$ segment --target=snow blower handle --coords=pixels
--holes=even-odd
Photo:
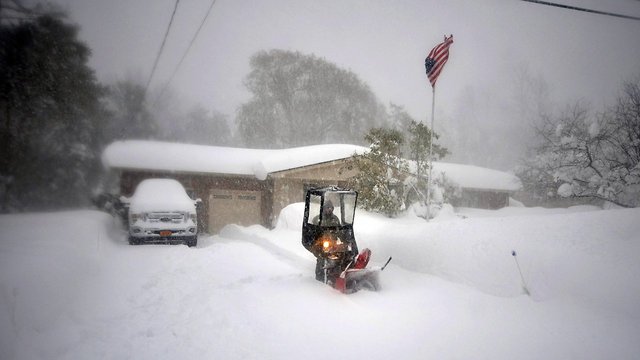
[[[392,259],[392,257],[389,257],[389,258],[381,269],[380,271],[383,271],[390,262]]]

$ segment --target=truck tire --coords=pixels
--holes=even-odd
[[[197,245],[197,236],[192,236],[194,237],[187,238],[185,242],[188,247],[196,247]]]

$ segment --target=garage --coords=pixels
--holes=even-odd
[[[354,153],[366,151],[363,147],[341,144],[328,144],[276,150],[235,148],[138,140],[112,142],[103,152],[103,162],[111,171],[121,195],[129,196],[141,181],[148,178],[172,178],[180,182],[192,198],[201,198],[202,202],[198,209],[198,230],[202,233],[217,234],[225,225],[234,224],[245,226],[257,224],[267,227],[273,227],[281,209],[291,203],[303,200],[304,188],[310,184],[338,184],[350,175],[341,171],[344,164]]]
[[[103,154],[103,163],[115,172],[112,176],[117,180],[120,195],[130,196],[138,183],[146,178],[172,178],[178,180],[193,198],[202,198],[202,203],[198,210],[198,224],[200,232],[216,234],[227,224],[251,225],[256,224],[271,228],[276,225],[277,217],[282,209],[292,203],[304,201],[304,190],[311,186],[344,185],[357,171],[348,163],[353,155],[366,152],[367,148],[354,145],[338,144],[327,144],[274,150],[235,148],[136,140],[114,142],[106,148]],[[433,163],[434,171],[444,175],[463,190],[471,190],[474,207],[496,208],[507,204],[509,194],[519,188],[519,179],[508,173],[467,165],[439,163]]]
[[[208,218],[209,230],[213,233],[218,233],[226,224],[237,224],[245,226],[249,225],[262,223],[261,198],[261,191],[214,189],[210,191],[209,200]]]

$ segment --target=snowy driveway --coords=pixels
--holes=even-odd
[[[640,352],[640,320],[638,284],[622,288],[605,280],[626,268],[625,280],[640,275],[629,259],[639,258],[637,209],[617,212],[603,211],[542,216],[456,220],[425,224],[416,219],[385,220],[373,215],[361,215],[355,233],[361,245],[373,248],[375,263],[393,252],[394,260],[382,276],[383,292],[362,292],[345,296],[313,280],[314,261],[299,245],[299,233],[287,225],[272,231],[259,227],[227,227],[220,236],[202,237],[197,248],[182,246],[129,246],[106,214],[84,211],[0,217],[0,357],[4,359],[202,359],[323,359],[327,358],[408,359],[568,359],[635,359]],[[512,258],[488,260],[504,249],[515,245],[530,257],[522,259],[523,272],[531,277],[532,298],[521,294],[521,284]],[[517,234],[521,241],[537,242],[546,237],[575,233],[577,224],[584,224],[580,237],[537,248],[536,244],[506,241]],[[594,289],[585,292],[585,276],[595,275]],[[603,231],[611,237],[603,244],[599,230],[603,224],[612,225]],[[571,247],[570,265],[558,262]],[[66,230],[80,223],[86,224],[71,234]],[[568,285],[565,292],[558,291],[559,284]],[[538,226],[541,234],[531,231]]]

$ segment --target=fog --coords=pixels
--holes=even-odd
[[[576,11],[520,1],[490,0],[480,2],[458,1],[431,1],[325,0],[216,1],[199,34],[180,66],[176,69],[211,4],[210,0],[180,1],[156,71],[150,82],[151,97],[166,88],[186,106],[197,103],[207,109],[225,114],[232,121],[238,107],[250,97],[242,82],[248,73],[250,56],[260,50],[281,49],[315,55],[357,74],[384,104],[394,103],[403,106],[414,119],[431,123],[432,89],[424,73],[424,57],[447,34],[455,35],[449,60],[438,81],[435,96],[435,129],[442,135],[441,140],[453,153],[445,160],[482,165],[507,170],[515,165],[531,138],[531,122],[540,110],[551,111],[578,100],[588,102],[595,114],[613,103],[624,80],[640,73],[640,21]],[[174,0],[56,0],[80,26],[80,37],[94,51],[90,63],[102,82],[111,82],[131,76],[147,81],[175,5]],[[562,0],[563,4],[640,17],[640,2],[628,0],[601,2],[593,0]]]

